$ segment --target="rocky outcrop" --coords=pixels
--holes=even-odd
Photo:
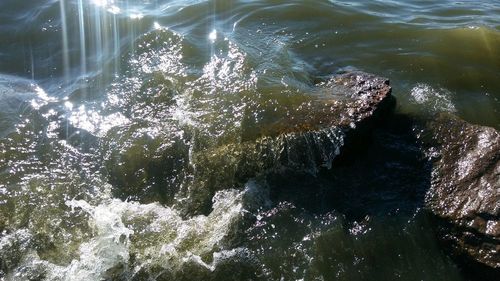
[[[252,124],[253,136],[246,135],[241,141],[217,147],[194,155],[194,162],[216,163],[219,156],[223,162],[234,157],[234,164],[239,166],[240,173],[251,171],[248,177],[253,177],[261,171],[281,169],[306,170],[313,171],[322,166],[329,166],[332,160],[339,154],[344,142],[345,135],[351,131],[355,131],[359,125],[385,108],[390,96],[391,90],[388,79],[361,72],[351,72],[334,77],[317,88],[321,93],[287,110],[287,115],[277,118],[271,122]],[[265,165],[260,169],[250,168],[250,165],[254,166]],[[224,169],[225,174],[232,170]],[[204,169],[205,165],[198,168]]]
[[[252,128],[251,133],[246,133],[241,142],[236,142],[192,154],[193,176],[194,182],[185,190],[179,194],[181,198],[187,198],[188,202],[179,199],[183,209],[187,204],[197,210],[209,210],[210,197],[219,189],[232,188],[241,186],[250,179],[264,174],[290,172],[316,173],[321,167],[330,167],[332,162],[345,146],[347,136],[353,131],[366,130],[366,123],[373,117],[391,106],[391,89],[388,79],[362,72],[350,72],[333,77],[328,81],[317,86],[317,93],[286,111],[290,114],[276,118],[271,122],[243,125]]]
[[[276,136],[293,133],[299,133],[317,131],[322,129],[335,127],[349,130],[354,128],[362,121],[374,115],[381,106],[383,101],[388,102],[391,91],[388,79],[363,72],[358,71],[354,72],[350,72],[335,76],[323,83],[317,85],[315,93],[312,93],[309,99],[296,103],[289,103],[287,110],[290,113],[285,116],[281,116],[272,122],[268,122],[261,124],[254,124],[258,131],[258,137]]]
[[[451,246],[455,255],[468,263],[472,262],[491,268],[499,274],[500,268],[500,132],[492,128],[470,124],[449,114],[442,114],[428,124],[428,143],[433,143],[429,150],[434,159],[431,184],[426,197],[426,206],[440,221],[438,232],[441,239]]]

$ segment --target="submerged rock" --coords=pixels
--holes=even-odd
[[[431,155],[436,157],[433,166],[431,186],[426,197],[426,207],[442,222],[438,228],[441,239],[449,244],[457,256],[464,259],[466,263],[474,262],[494,269],[499,273],[500,269],[500,132],[492,128],[470,124],[449,114],[441,114],[428,125],[432,145],[430,149]]]

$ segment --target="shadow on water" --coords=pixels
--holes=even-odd
[[[305,174],[298,174],[274,175],[268,179],[272,187],[271,196],[274,201],[289,201],[313,213],[323,213],[333,210],[339,211],[352,220],[358,220],[367,216],[396,214],[402,212],[410,215],[423,206],[424,196],[430,185],[431,164],[425,157],[414,133],[413,121],[407,116],[395,114],[377,122],[376,128],[371,131],[361,129],[352,131],[341,154],[334,162],[330,170],[324,169],[316,176]]]
[[[417,280],[424,276],[433,280],[498,280],[499,272],[456,253],[455,246],[440,240],[439,236],[455,227],[429,213],[425,206],[425,196],[431,185],[432,161],[424,152],[428,149],[417,137],[424,121],[415,116],[392,112],[372,123],[364,125],[348,134],[345,146],[332,165],[332,169],[324,169],[316,176],[304,173],[271,175],[267,178],[270,188],[270,195],[273,202],[289,202],[304,212],[320,217],[332,213],[340,214],[344,231],[334,230],[335,234],[330,230],[325,231],[315,243],[321,260],[328,260],[320,263],[319,270],[327,280],[337,280],[336,272],[360,272],[346,279],[377,280],[391,276],[388,280]],[[356,258],[364,256],[363,266],[355,266]],[[380,270],[374,278],[368,273],[373,271],[368,265]],[[339,264],[350,260],[354,263],[343,267]],[[426,257],[434,261],[438,266],[430,264]],[[428,270],[435,270],[435,275],[428,275]],[[393,263],[393,268],[381,266]],[[339,232],[342,240],[339,244]],[[412,263],[403,266],[405,262]],[[363,238],[357,237],[360,233]]]
[[[425,193],[430,186],[431,163],[424,155],[424,149],[417,137],[417,120],[411,116],[396,112],[396,99],[391,96],[380,104],[372,117],[368,118],[357,124],[355,128],[348,129],[339,155],[335,158],[329,168],[321,168],[318,174],[301,173],[296,171],[272,174],[266,178],[271,187],[270,195],[273,201],[279,202],[284,201],[293,202],[296,206],[315,214],[322,214],[334,210],[343,213],[348,219],[359,220],[366,216],[395,214],[402,212],[411,214],[423,206]]]

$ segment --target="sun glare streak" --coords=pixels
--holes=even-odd
[[[101,69],[99,63],[101,61],[100,59],[102,55],[102,47],[101,20],[100,9],[97,5],[94,10],[94,15],[96,20],[94,22],[95,25],[93,30],[95,34],[95,49],[97,58],[96,62],[97,66],[97,69]]]
[[[78,0],[78,13],[79,21],[80,43],[80,52],[81,74],[85,75],[87,71],[86,66],[86,42],[85,35],[86,37],[85,30],[84,12],[83,9],[83,0]]]
[[[115,13],[113,16],[113,23],[114,51],[114,57],[115,59],[114,64],[115,70],[114,68],[115,74],[116,75],[118,75],[120,69],[119,68],[119,64],[121,52],[120,42],[120,38],[117,20]]]
[[[208,38],[212,44],[210,46],[210,52],[211,56],[214,56],[215,52],[214,44],[217,38],[216,21],[216,1],[214,1],[212,7],[212,12],[211,10],[212,16],[212,20],[211,25],[212,31],[209,33]]]
[[[122,12],[120,8],[119,7],[115,5],[114,0],[92,0],[92,3],[97,6],[100,7],[104,8],[109,12],[116,15],[116,14],[120,14]]]
[[[61,21],[62,29],[62,33],[63,55],[63,69],[65,82],[69,82],[69,56],[68,37],[67,30],[66,13],[65,0],[61,0],[59,1],[60,5]]]
[[[110,1],[106,0],[92,0],[92,1],[95,5],[104,7],[104,6],[108,5],[108,2]]]

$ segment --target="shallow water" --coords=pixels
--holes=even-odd
[[[426,280],[465,280],[464,273],[437,243],[427,214],[421,210],[424,194],[429,185],[429,164],[420,149],[407,116],[422,118],[447,110],[470,122],[500,128],[500,4],[495,1],[339,1],[68,0],[0,1],[0,249],[0,280]],[[272,171],[256,173],[261,167],[238,168],[238,159],[248,151],[245,141],[258,139],[257,131],[294,112],[290,109],[323,95],[318,84],[333,74],[348,70],[361,70],[390,78],[397,104],[395,119],[379,127],[369,142],[361,144],[329,170],[336,152],[326,155],[319,167],[310,159],[294,166],[301,168],[292,175]],[[335,129],[323,133],[324,147],[338,147],[345,137]]]

